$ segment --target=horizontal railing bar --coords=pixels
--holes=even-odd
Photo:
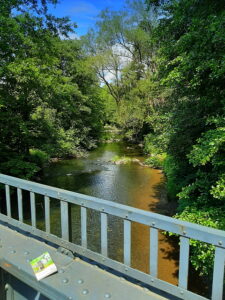
[[[116,216],[146,225],[153,226],[158,229],[172,232],[176,234],[197,240],[215,245],[219,245],[221,248],[225,248],[225,232],[223,231],[176,219],[162,215],[142,210],[117,203],[96,198],[57,188],[51,187],[41,184],[20,179],[6,175],[0,174],[0,182],[9,185],[50,197],[86,207],[100,211],[104,208],[104,212]]]
[[[119,262],[103,256],[100,254],[92,251],[83,247],[64,240],[52,234],[47,233],[39,229],[31,227],[30,225],[21,222],[15,219],[9,219],[6,215],[0,214],[0,220],[7,223],[12,226],[15,226],[25,231],[54,243],[79,254],[84,256],[101,264],[104,263],[104,265],[130,277],[134,278],[147,284],[177,297],[184,300],[209,300],[209,299],[186,290],[178,287],[169,283],[156,278],[150,275],[134,269],[123,264]]]

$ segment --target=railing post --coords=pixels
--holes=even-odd
[[[45,196],[44,198],[45,206],[45,229],[47,233],[50,233],[50,201],[49,197]]]
[[[223,295],[224,277],[225,257],[225,249],[223,248],[216,247],[215,250],[214,267],[213,276],[212,295],[212,300],[221,300],[223,299]]]
[[[108,244],[107,229],[108,225],[107,218],[107,214],[105,213],[101,213],[101,251],[102,255],[106,256],[107,258],[108,254]]]
[[[68,202],[66,202],[62,200],[60,201],[61,211],[61,226],[62,238],[68,241],[69,241],[69,223],[68,206]]]
[[[180,239],[180,249],[179,268],[179,284],[178,282],[179,287],[184,288],[182,289],[187,289],[188,283],[188,278],[189,260],[189,250],[190,248],[189,243],[189,239],[181,236]]]
[[[87,211],[86,207],[81,207],[81,243],[82,247],[87,248]]]
[[[22,194],[22,190],[19,188],[17,188],[17,193],[18,207],[18,211],[19,221],[22,222],[23,222],[23,209]]]
[[[11,218],[11,205],[10,194],[10,190],[9,185],[5,185],[6,197],[6,202],[7,212],[7,216]]]
[[[127,220],[124,220],[124,264],[128,266],[132,265],[131,264],[131,221]]]
[[[31,207],[30,205],[31,209],[31,223],[33,227],[36,227],[36,211],[35,198],[35,194],[32,192],[30,192],[30,201]]]
[[[72,229],[73,231],[72,224],[72,206],[69,202],[68,205],[68,223],[69,229],[68,227],[69,233],[69,241],[73,242],[72,241]]]
[[[152,228],[150,228],[150,274],[155,277],[159,276],[158,275],[158,229]]]

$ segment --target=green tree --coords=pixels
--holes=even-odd
[[[97,85],[97,77],[91,70],[82,52],[78,41],[60,40],[62,35],[67,36],[73,30],[67,18],[58,19],[47,13],[47,1],[43,1],[40,7],[38,1],[8,1],[0,4],[0,62],[0,132],[1,136],[0,147],[0,168],[1,172],[29,178],[36,172],[43,161],[53,156],[61,156],[78,155],[84,149],[93,147],[100,131],[101,123],[101,101]],[[54,3],[57,1],[48,1]]]
[[[172,197],[179,196],[179,212],[178,217],[210,226],[217,228],[224,229],[224,213],[225,209],[224,186],[225,167],[224,160],[224,127],[225,95],[224,82],[225,76],[224,59],[225,47],[224,20],[225,14],[224,3],[217,1],[171,0],[173,1],[145,1],[152,9],[156,8],[160,14],[160,21],[155,31],[155,39],[161,42],[157,56],[158,56],[159,68],[157,80],[160,82],[162,89],[167,87],[171,88],[172,94],[165,100],[164,111],[171,111],[166,127],[170,128],[170,132],[167,147],[168,156],[165,168]],[[211,264],[206,265],[207,257],[210,261],[212,252],[206,253],[199,247],[199,252],[195,251],[194,265],[204,273],[210,273]]]
[[[147,95],[151,90],[149,82],[150,75],[154,73],[156,69],[156,47],[152,40],[151,34],[157,23],[154,12],[150,14],[146,10],[144,2],[140,0],[138,1],[127,1],[125,8],[120,11],[114,11],[107,9],[101,12],[96,26],[95,30],[90,30],[86,36],[82,39],[84,49],[90,58],[93,68],[100,79],[103,86],[106,86],[110,95],[115,101],[118,109],[114,112],[113,123],[116,119],[117,126],[123,130],[126,138],[135,141],[142,139],[148,125],[146,118],[151,110],[151,103],[152,98]],[[106,97],[106,106],[108,97]]]

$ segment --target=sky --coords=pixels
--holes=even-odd
[[[80,36],[86,34],[88,30],[88,28],[93,27],[97,19],[97,15],[101,12],[100,11],[108,7],[114,10],[119,10],[125,4],[125,0],[67,0],[59,0],[59,3],[55,6],[49,4],[49,12],[57,17],[61,17],[68,16],[71,20],[77,24],[78,28],[75,30],[77,35]]]

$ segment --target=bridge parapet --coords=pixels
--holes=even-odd
[[[213,274],[212,293],[211,300],[222,300],[223,296],[224,271],[225,259],[225,232],[172,218],[154,213],[145,211],[113,202],[100,199],[36,183],[1,174],[0,175],[0,183],[5,184],[5,192],[6,214],[0,213],[0,220],[53,243],[94,261],[165,292],[185,300],[204,300],[208,299],[188,290],[189,253],[190,251],[190,238],[199,241],[215,246],[215,250],[214,269]],[[168,231],[180,236],[180,246],[179,275],[178,286],[173,285],[158,278],[158,234],[159,230]],[[150,245],[149,274],[139,271],[131,266],[131,222],[135,222],[149,226],[150,231]],[[108,215],[112,215],[122,219],[124,229],[123,244],[124,252],[123,263],[119,262],[108,257]],[[88,248],[87,237],[87,209],[91,209],[99,212],[101,217],[101,253],[94,252]],[[80,206],[81,214],[81,245],[76,244],[71,242],[70,234],[71,222],[69,215],[69,207],[71,203]],[[50,201],[60,201],[61,223],[61,237],[52,234],[50,226]],[[45,209],[45,230],[37,229],[35,197],[36,194],[44,195]],[[28,191],[30,195],[31,219],[31,225],[25,224],[23,214],[23,203],[22,190]],[[18,220],[12,217],[12,211],[10,193],[10,187],[17,188],[18,216]]]

